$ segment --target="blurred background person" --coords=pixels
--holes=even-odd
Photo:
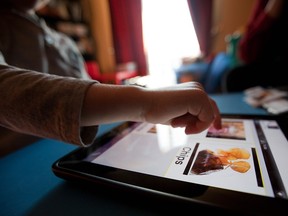
[[[0,38],[0,63],[45,73],[82,79],[91,79],[85,69],[85,64],[84,59],[75,42],[69,37],[62,33],[56,31],[49,27],[44,20],[37,16],[36,11],[49,3],[49,0],[0,0],[0,27],[1,31]],[[10,151],[10,148],[16,149],[37,139],[36,137],[26,135],[14,132],[4,128],[0,127],[0,154],[4,154]]]
[[[256,86],[285,88],[288,86],[288,82],[286,72],[288,56],[288,34],[286,30],[288,23],[288,1],[280,0],[256,0],[253,10],[245,30],[240,39],[238,46],[238,56],[241,64],[227,73],[224,79],[223,86],[224,90],[229,92],[242,91],[248,88]]]

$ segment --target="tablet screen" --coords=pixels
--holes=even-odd
[[[222,115],[222,130],[216,130],[212,127],[200,133],[192,135],[186,135],[183,128],[174,128],[164,125],[146,123],[124,122],[112,130],[98,138],[95,143],[86,148],[79,148],[56,161],[53,165],[53,170],[56,175],[62,178],[95,183],[102,182],[131,189],[135,188],[154,194],[159,194],[190,202],[203,204],[241,212],[253,212],[262,214],[288,211],[288,172],[287,168],[288,160],[288,126],[287,118],[277,116]]]
[[[144,123],[136,123],[131,127],[123,131],[116,137],[105,145],[91,153],[85,160],[93,163],[146,174],[177,180],[243,192],[272,197],[279,197],[287,199],[288,180],[287,163],[288,144],[286,138],[278,124],[275,120],[224,118],[222,120],[223,128],[220,130],[216,130],[212,127],[198,134],[192,135],[186,135],[183,128],[172,128],[169,126]]]

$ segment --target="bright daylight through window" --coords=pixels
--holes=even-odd
[[[181,58],[186,57],[194,57],[199,56],[200,52],[199,45],[192,21],[187,0],[142,0],[143,27],[144,41],[149,69],[149,74],[156,77],[157,80],[161,80],[161,84],[165,85],[167,84],[176,83],[174,71],[176,67],[178,67],[181,62]]]

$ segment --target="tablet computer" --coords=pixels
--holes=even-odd
[[[63,179],[84,182],[89,182],[93,184],[105,183],[112,185],[167,197],[180,201],[197,204],[218,209],[226,209],[235,213],[256,214],[262,215],[282,213],[288,210],[288,124],[287,117],[258,115],[222,115],[222,130],[216,130],[212,127],[198,134],[186,135],[183,128],[175,128],[165,125],[131,122],[124,122],[96,139],[95,143],[88,147],[80,147],[68,154],[53,163],[52,168],[55,175]]]

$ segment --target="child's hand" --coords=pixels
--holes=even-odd
[[[122,85],[96,84],[91,86],[86,96],[83,108],[81,122],[82,126],[86,126],[100,124],[109,123],[119,121],[130,121],[147,122],[157,124],[166,124],[175,127],[185,127],[186,134],[198,133],[208,128],[212,123],[216,129],[221,129],[221,119],[217,105],[207,94],[200,83],[194,82],[189,82],[163,88],[151,89],[128,85]]]
[[[221,119],[220,115],[219,110],[216,104],[206,93],[203,89],[202,85],[196,82],[191,82],[179,84],[174,86],[156,90],[150,95],[150,99],[152,103],[150,103],[150,107],[145,111],[144,110],[145,116],[144,117],[146,122],[169,124],[173,127],[185,127],[186,134],[198,133],[208,128],[212,124],[217,129],[221,129]]]

